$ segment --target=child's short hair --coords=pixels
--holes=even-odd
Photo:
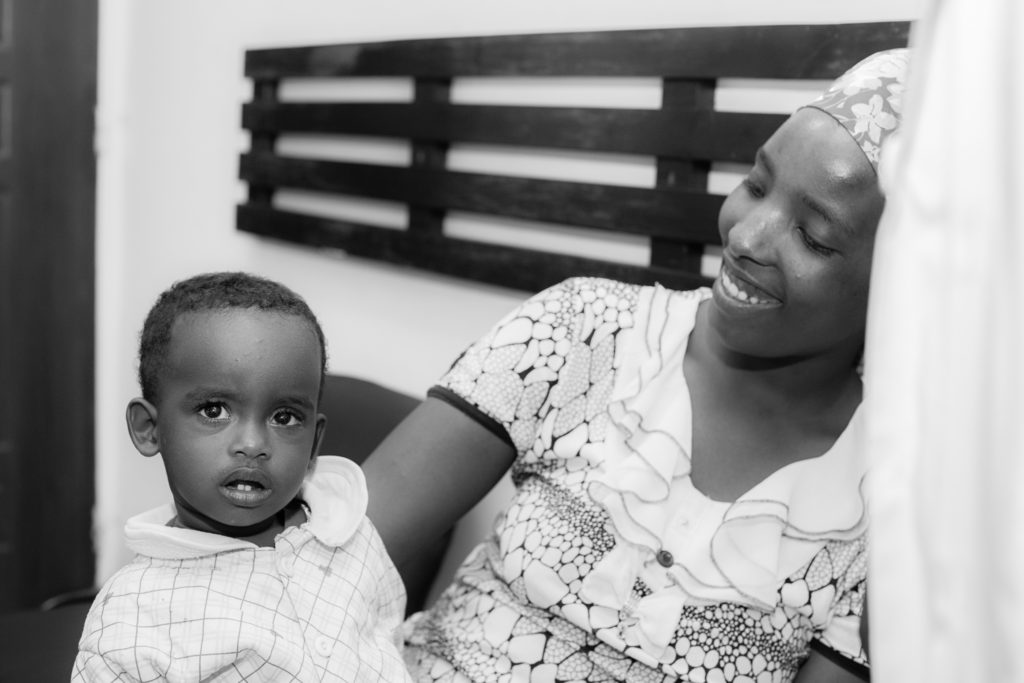
[[[143,396],[147,401],[155,402],[159,388],[159,377],[165,366],[173,325],[179,316],[185,313],[227,309],[243,309],[254,308],[266,311],[297,315],[305,319],[314,331],[320,347],[321,363],[321,393],[323,388],[327,361],[326,342],[322,329],[314,313],[300,296],[280,283],[244,272],[218,272],[197,275],[175,283],[161,294],[147,315],[140,337],[138,375]]]

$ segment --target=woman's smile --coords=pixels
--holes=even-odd
[[[781,301],[750,281],[723,264],[719,277],[716,281],[714,289],[716,293],[735,304],[747,306],[768,307],[773,307],[781,305]]]

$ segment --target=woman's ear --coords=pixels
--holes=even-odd
[[[158,454],[160,450],[157,423],[157,410],[152,404],[142,398],[134,398],[128,404],[126,411],[126,418],[129,435],[135,447],[143,456],[150,457]]]

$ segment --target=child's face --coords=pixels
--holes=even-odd
[[[306,321],[298,316],[248,309],[231,309],[185,314],[174,323],[166,367],[161,379],[155,414],[155,451],[160,451],[178,509],[179,521],[190,528],[218,531],[208,520],[238,528],[262,523],[284,508],[297,494],[308,471],[312,468],[326,418],[317,412],[321,375],[321,359],[317,336]]]

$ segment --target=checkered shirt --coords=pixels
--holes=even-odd
[[[360,468],[349,461],[324,455],[302,491],[309,521],[278,534],[274,548],[264,548],[223,536],[167,526],[175,511],[167,505],[134,518],[125,526],[129,544],[139,555],[109,579],[99,593],[86,620],[72,676],[72,681],[410,681],[402,660],[398,632],[406,601],[403,584],[366,514],[366,486]]]

